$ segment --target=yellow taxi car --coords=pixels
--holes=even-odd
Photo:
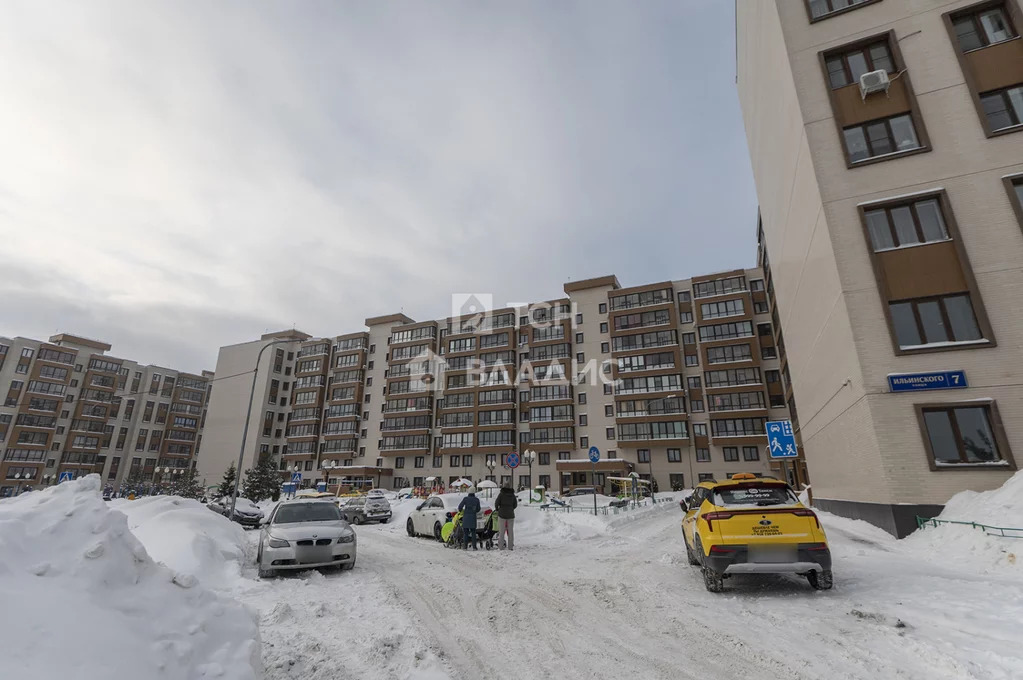
[[[824,590],[832,588],[831,556],[825,533],[815,513],[804,506],[784,481],[744,473],[733,475],[728,481],[703,481],[681,505],[685,513],[682,523],[683,536],[690,565],[701,566],[706,589],[711,592],[722,592],[724,579],[734,574],[753,573],[793,573],[805,576],[813,589]]]

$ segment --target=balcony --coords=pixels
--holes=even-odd
[[[302,348],[297,352],[296,357],[298,359],[311,356],[324,355],[328,354],[329,346],[327,343],[321,343],[319,344]]]

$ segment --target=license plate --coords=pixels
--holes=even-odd
[[[749,561],[756,563],[788,563],[797,561],[797,552],[795,546],[750,546],[749,551]]]

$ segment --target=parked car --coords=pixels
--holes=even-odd
[[[457,493],[447,493],[430,496],[411,512],[406,523],[406,529],[409,536],[426,535],[441,540],[441,530],[444,524],[457,513],[458,506],[467,494]],[[482,531],[493,510],[492,504],[485,499],[480,499],[481,510],[477,518],[477,529]]]
[[[350,498],[338,506],[345,520],[355,525],[375,521],[383,523],[389,522],[392,516],[390,504],[383,495],[370,495]]]
[[[591,487],[581,487],[570,490],[565,496],[572,497],[570,496],[592,495],[596,493],[595,489]]]
[[[820,590],[831,589],[833,584],[831,556],[826,536],[815,513],[801,503],[789,486],[784,481],[744,473],[733,475],[730,480],[704,482],[698,485],[691,496],[682,503],[685,514],[681,525],[689,563],[700,567],[708,592],[722,592],[724,579],[736,573],[794,573],[806,577],[811,587]]]
[[[249,499],[242,497],[238,497],[235,506],[234,516],[229,518],[245,527],[257,527],[265,514]],[[208,504],[207,507],[223,516],[228,517],[231,511],[231,496],[224,496]]]
[[[278,570],[308,569],[331,566],[336,566],[348,571],[354,567],[357,555],[357,542],[354,530],[343,518],[338,507],[328,500],[308,499],[297,499],[281,502],[275,507],[261,530],[257,558],[258,575],[262,578],[271,577]]]

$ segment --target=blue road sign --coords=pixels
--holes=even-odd
[[[959,389],[969,387],[964,370],[951,370],[925,373],[909,374],[888,374],[889,387],[891,392],[906,392],[930,390]]]
[[[766,423],[769,453],[771,459],[786,458],[795,458],[798,454],[791,422],[787,420],[781,421],[771,421]]]
[[[302,474],[299,472],[293,472],[291,476],[291,481],[294,482],[300,482],[302,479]]]
[[[317,491],[320,492],[325,492],[327,489],[327,483],[323,481],[319,481],[318,483],[317,481]]]
[[[295,493],[297,490],[297,484],[291,483],[286,483],[282,485],[282,489],[283,493],[288,494]]]
[[[507,455],[506,462],[508,466],[513,469],[518,467],[520,463],[520,458],[518,452],[513,451]]]
[[[74,473],[71,471],[62,471],[59,476],[58,483],[61,483],[67,481],[72,481]]]
[[[589,449],[589,458],[592,463],[597,463],[600,459],[600,452],[597,446],[591,446]]]

